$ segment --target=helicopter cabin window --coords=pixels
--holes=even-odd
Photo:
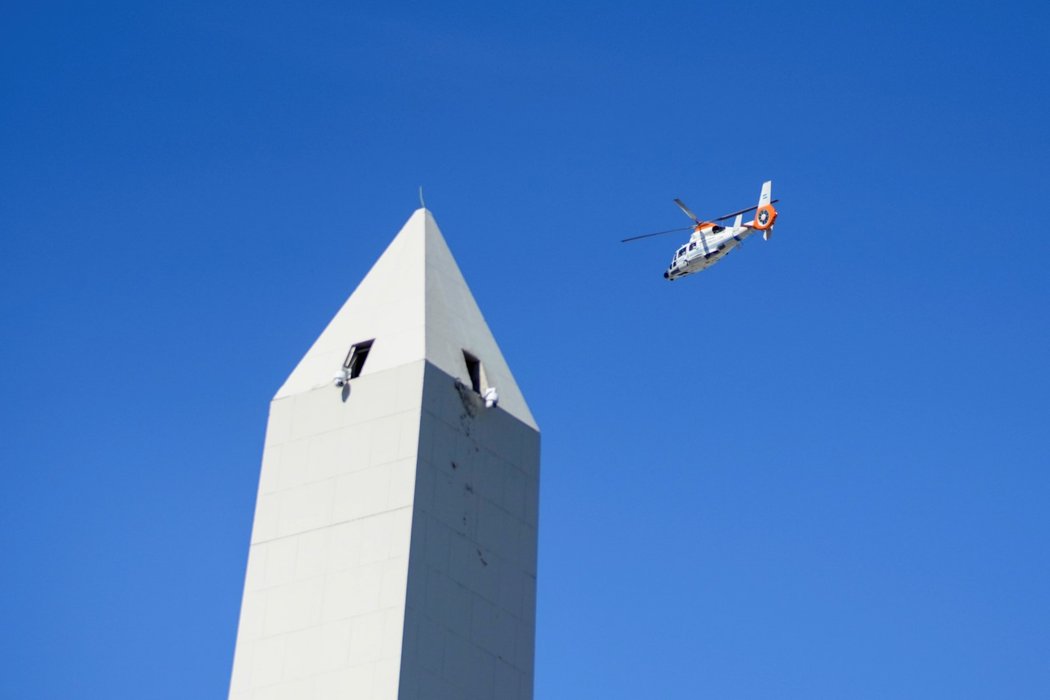
[[[692,251],[691,250],[695,249],[697,244],[694,242],[693,242],[689,244],[688,249],[688,250]]]
[[[676,258],[681,256],[685,254],[686,250],[686,246],[684,246],[678,250],[676,254]]]
[[[343,366],[351,379],[359,376],[375,339],[371,340],[363,341],[352,345],[344,362]]]
[[[484,384],[487,384],[483,367],[479,359],[464,349],[463,354],[471,387],[474,391],[480,394],[487,388]]]

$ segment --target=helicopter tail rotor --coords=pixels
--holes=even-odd
[[[769,240],[777,216],[777,212],[771,199],[771,181],[767,181],[763,183],[753,225],[755,229],[763,231],[763,236],[764,240]]]

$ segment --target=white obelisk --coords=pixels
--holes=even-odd
[[[522,395],[429,210],[416,211],[278,391],[271,404],[229,696],[232,700],[455,700],[532,698],[537,544],[539,432]]]

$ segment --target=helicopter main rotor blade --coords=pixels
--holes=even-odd
[[[759,207],[756,205],[748,208],[737,211],[717,218],[712,220],[712,222],[717,222],[732,218],[738,215],[750,212],[755,210]],[[769,203],[777,203],[780,199],[776,199]]]
[[[742,214],[757,210],[760,207],[757,205],[736,211],[708,221],[702,221],[679,199],[675,197],[674,201],[678,207],[698,225],[706,224],[711,224],[729,219]],[[622,239],[621,242],[629,242],[652,237],[694,229],[694,227],[682,227]],[[774,199],[769,204],[779,203],[779,199]]]
[[[679,208],[690,218],[696,223],[698,224],[702,223],[700,219],[679,199],[675,197],[674,201]]]
[[[646,238],[685,231],[694,229],[691,227],[686,227],[673,229],[651,233],[641,235],[622,239],[621,242],[629,242]]]

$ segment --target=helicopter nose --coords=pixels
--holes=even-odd
[[[669,278],[669,274],[666,270],[663,274],[663,276],[666,280],[667,279]]]

